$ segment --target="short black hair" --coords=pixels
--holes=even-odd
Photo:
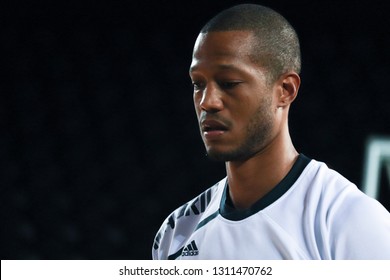
[[[253,54],[251,58],[257,63],[261,65],[269,72],[272,82],[288,71],[293,71],[299,74],[301,70],[301,57],[299,40],[296,31],[286,19],[282,15],[270,8],[261,5],[253,4],[240,4],[224,10],[211,19],[202,29],[200,33],[205,33],[217,31],[250,31],[254,33],[256,40],[254,47]]]

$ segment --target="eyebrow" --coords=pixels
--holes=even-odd
[[[236,66],[232,64],[220,64],[216,66],[218,69],[223,70],[233,70],[242,72],[241,71],[243,70],[241,70]],[[195,71],[199,68],[196,66],[191,66],[189,70],[190,73]]]

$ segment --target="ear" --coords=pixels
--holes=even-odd
[[[293,72],[287,72],[281,76],[279,80],[281,86],[280,90],[280,94],[278,97],[278,101],[277,105],[279,108],[283,108],[289,106],[295,99],[298,93],[299,87],[301,82],[300,77],[297,73]]]

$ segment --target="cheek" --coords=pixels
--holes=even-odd
[[[247,130],[249,125],[252,121],[255,113],[255,111],[251,108],[246,107],[244,110],[234,110],[234,111],[231,118],[234,124],[235,129],[237,129],[237,131],[240,135],[245,133]]]
[[[201,102],[202,97],[202,93],[198,91],[194,91],[193,96],[193,100],[195,107],[199,107],[199,106]]]
[[[198,117],[199,119],[200,112],[201,112],[199,104],[199,101],[197,97],[196,96],[195,94],[193,98],[194,106],[196,114]]]
[[[256,100],[248,98],[243,98],[240,100],[236,101],[232,107],[232,111],[231,109],[232,114],[234,114],[234,118],[238,120],[239,122],[244,124],[251,120],[251,119],[257,110],[259,106],[259,104],[258,100]]]
[[[240,110],[236,109],[235,115],[239,125],[244,129],[251,125],[255,122],[259,125],[263,123],[269,122],[273,118],[272,105],[272,99],[269,95],[268,97],[263,97],[261,100],[257,99],[251,99],[246,102],[241,103]]]

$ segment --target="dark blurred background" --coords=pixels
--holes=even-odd
[[[154,235],[167,215],[173,210],[225,176],[224,164],[209,161],[206,157],[198,130],[192,102],[192,89],[188,74],[193,44],[202,25],[220,10],[239,3],[256,1],[120,1],[22,1],[2,2],[0,24],[1,36],[0,135],[1,244],[0,255],[2,259],[149,259]],[[281,12],[295,27],[301,39],[303,58],[302,84],[299,96],[290,112],[290,129],[297,149],[310,157],[323,161],[361,187],[365,146],[370,135],[390,135],[389,91],[389,19],[386,1],[258,1]],[[389,195],[382,191],[380,200],[388,207]]]

